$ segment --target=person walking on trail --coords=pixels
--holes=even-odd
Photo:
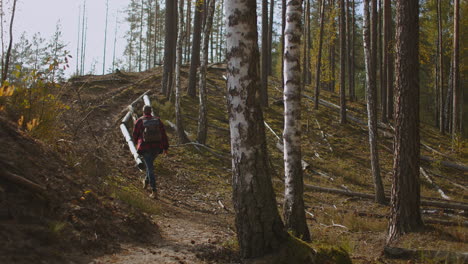
[[[162,153],[167,154],[168,146],[169,148],[168,138],[163,124],[159,118],[152,115],[152,107],[146,104],[143,108],[143,116],[136,120],[135,126],[133,132],[133,138],[134,142],[137,142],[137,152],[141,155],[146,166],[146,176],[143,180],[143,186],[145,190],[148,186],[148,183],[151,187],[151,192],[150,197],[157,199],[156,181],[154,171],[154,161],[157,156]]]

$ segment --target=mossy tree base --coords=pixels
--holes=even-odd
[[[245,264],[289,264],[293,263],[310,264],[350,264],[352,262],[348,254],[344,249],[337,247],[322,247],[316,251],[308,244],[292,236],[290,236],[287,241],[276,251],[278,252],[259,258],[243,260]]]

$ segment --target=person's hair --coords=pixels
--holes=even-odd
[[[144,105],[143,108],[143,113],[151,113],[152,111],[152,107],[148,105]]]

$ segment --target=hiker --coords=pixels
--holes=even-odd
[[[143,180],[143,186],[145,190],[148,186],[148,183],[151,187],[151,192],[150,197],[157,199],[156,181],[154,171],[154,160],[158,155],[163,153],[167,155],[167,151],[169,146],[167,137],[164,126],[160,119],[157,117],[152,116],[152,107],[146,104],[143,108],[143,116],[136,120],[135,126],[133,132],[133,139],[137,144],[137,151],[143,158],[146,168],[146,176]]]

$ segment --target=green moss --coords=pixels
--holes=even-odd
[[[348,264],[352,263],[352,262],[346,250],[341,247],[331,246],[320,246],[317,251],[317,263],[326,264]]]

